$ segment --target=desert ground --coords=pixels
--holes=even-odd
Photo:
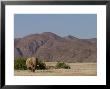
[[[14,73],[15,76],[96,76],[97,74],[97,63],[68,63],[69,66],[70,64],[71,69],[55,69],[51,67],[55,66],[56,62],[46,62],[46,66],[50,67],[50,69],[44,70],[36,70],[34,73],[28,70],[15,70]]]

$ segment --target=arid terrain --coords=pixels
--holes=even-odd
[[[69,64],[71,68],[69,69],[54,69],[53,66],[55,66],[56,62],[46,62],[46,66],[51,67],[49,69],[45,70],[36,70],[35,73],[32,72],[28,70],[15,70],[14,73],[15,76],[96,76],[97,74],[97,64],[95,63],[68,63],[68,66]]]
[[[14,73],[15,76],[96,76],[97,74],[97,38],[93,38],[83,39],[75,37],[71,35],[70,35],[63,37],[51,32],[44,32],[39,34],[37,33],[28,35],[24,37],[20,38],[15,38],[14,40],[14,44],[15,68],[16,69]],[[25,65],[25,61],[23,61],[23,58],[29,58],[32,57],[38,58],[38,61],[44,61],[46,65],[46,69],[44,70],[35,70],[35,73],[32,72],[28,70],[26,70],[26,68],[24,68]],[[71,68],[55,68],[55,66],[57,63],[58,62],[63,62],[67,63],[70,67]],[[65,63],[63,66],[67,67],[66,66]],[[24,70],[22,70],[23,68],[25,69]]]
[[[77,63],[84,62],[82,63],[89,62],[87,63],[93,62],[97,62],[97,39],[95,38],[91,38],[85,39],[77,38],[73,36],[69,35],[65,37],[62,37],[54,33],[50,32],[44,32],[40,34],[31,34],[26,36],[22,38],[16,38],[14,41],[14,56],[17,57],[27,57],[25,58],[31,57],[33,56],[38,58],[39,60],[44,61],[42,60],[49,62],[54,62],[61,61],[73,63],[75,62],[75,63],[79,62]]]

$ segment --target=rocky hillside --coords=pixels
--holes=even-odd
[[[15,39],[14,44],[14,52],[15,57],[29,57],[33,56],[37,57],[41,60],[48,61],[58,61],[75,62],[96,62],[97,58],[97,40],[96,38],[88,39],[79,39],[75,37],[68,35],[70,36],[65,37],[61,37],[53,33],[49,32],[45,32],[41,34],[34,34],[26,36],[27,37],[19,38]]]

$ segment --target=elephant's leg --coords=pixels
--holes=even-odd
[[[32,72],[32,68],[31,67],[27,67],[27,69],[30,73],[30,69]]]
[[[32,72],[35,72],[35,65],[33,65],[32,68]]]
[[[32,72],[35,72],[35,69],[33,69]]]

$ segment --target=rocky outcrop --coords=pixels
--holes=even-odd
[[[23,38],[21,38],[18,40],[16,41],[15,39],[15,57],[23,56],[24,57],[29,57],[33,56],[37,57],[41,60],[48,61],[58,61],[75,62],[96,62],[97,60],[97,42],[96,38],[92,39],[80,39],[72,36],[62,37],[59,36],[53,33],[49,32],[45,32],[41,34],[32,34],[27,36]]]

